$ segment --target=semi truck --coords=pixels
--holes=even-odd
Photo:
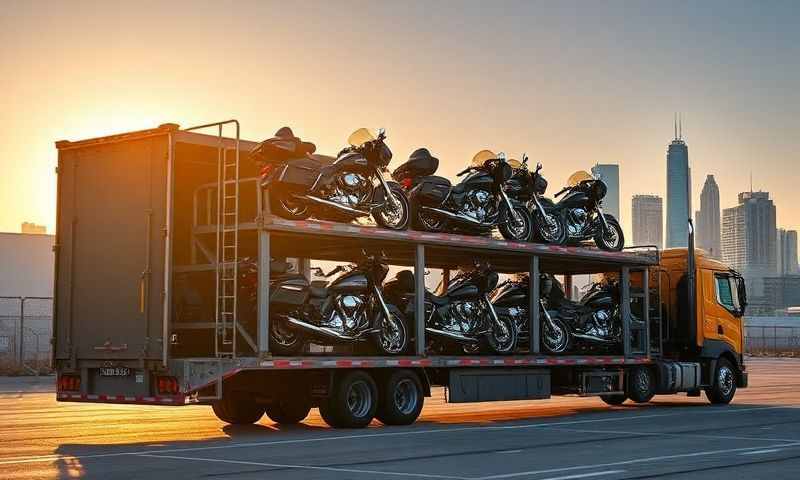
[[[730,403],[737,389],[747,387],[742,318],[746,302],[744,281],[734,270],[692,248],[665,250],[643,247],[608,252],[588,247],[567,247],[452,234],[385,230],[377,227],[310,220],[292,221],[270,215],[268,196],[260,187],[257,168],[245,155],[257,144],[239,138],[239,122],[232,120],[182,129],[176,124],[100,138],[58,142],[53,358],[58,401],[170,405],[209,404],[220,419],[231,424],[254,423],[266,414],[274,422],[288,424],[302,421],[312,408],[319,408],[324,420],[334,427],[363,427],[376,418],[386,425],[414,423],[433,387],[445,387],[447,402],[476,402],[548,398],[552,395],[600,396],[607,404],[648,401],[655,395],[705,393],[711,403]],[[390,264],[413,268],[415,312],[424,312],[425,269],[440,269],[445,284],[451,270],[481,257],[503,274],[529,274],[529,347],[509,355],[443,354],[427,350],[424,314],[409,319],[412,336],[408,353],[381,357],[348,345],[312,345],[290,357],[277,355],[270,349],[270,276],[277,260],[293,264],[298,274],[311,276],[311,261],[352,262],[366,249],[384,251]],[[622,343],[615,351],[580,351],[551,356],[541,349],[540,276],[543,272],[560,277],[569,295],[574,275],[609,274],[620,280]],[[252,282],[252,299],[240,298],[244,281]],[[253,265],[254,277],[246,280],[243,261]]]

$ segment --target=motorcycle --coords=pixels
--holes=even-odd
[[[564,217],[567,229],[567,244],[576,244],[592,239],[599,248],[610,251],[621,251],[624,246],[624,237],[622,229],[617,220],[612,215],[604,213],[602,209],[602,200],[607,192],[607,187],[603,181],[584,171],[577,171],[568,180],[568,186],[555,194],[556,198],[566,194],[556,205],[549,199],[543,198],[539,199],[546,210],[559,212]]]
[[[487,234],[497,226],[505,239],[515,241],[529,241],[532,231],[532,223],[530,214],[524,205],[514,203],[506,194],[504,188],[514,171],[502,155],[497,155],[485,149],[474,156],[469,166],[457,175],[466,177],[454,186],[446,178],[434,175],[438,167],[439,160],[431,155],[427,149],[421,148],[411,154],[409,160],[393,171],[392,176],[407,191],[412,207],[413,228],[434,232],[450,231],[472,234]]]
[[[308,281],[304,276],[285,278],[271,283],[270,298],[271,350],[279,354],[293,354],[301,348],[307,339],[315,339],[322,342],[355,343],[373,339],[380,355],[395,355],[403,353],[408,346],[409,336],[405,317],[395,305],[386,302],[381,286],[388,272],[388,266],[381,257],[365,254],[357,263],[347,266],[339,266],[326,273],[317,267],[317,274],[328,278],[341,272],[333,281]]]
[[[528,169],[528,156],[524,154],[522,162],[515,159],[509,159],[508,163],[513,169],[513,174],[505,186],[505,191],[509,197],[517,202],[528,206],[533,224],[533,239],[539,242],[560,245],[565,243],[567,239],[567,228],[563,216],[553,209],[546,209],[541,199],[547,188],[548,182],[540,173],[542,167],[541,163],[537,163],[536,169],[532,172]]]
[[[394,230],[405,230],[409,221],[409,203],[401,186],[383,178],[393,154],[385,142],[386,135],[382,129],[377,135],[364,128],[356,130],[348,139],[349,147],[345,148],[335,157],[314,154],[316,147],[295,137],[288,127],[284,127],[272,138],[260,143],[251,151],[251,158],[261,165],[261,187],[269,190],[269,204],[272,213],[289,220],[301,220],[311,217],[332,221],[349,222],[361,217],[372,216],[378,226]]]
[[[452,279],[444,295],[437,295],[427,290],[425,292],[425,329],[430,349],[445,351],[453,344],[460,346],[463,353],[474,354],[488,347],[489,351],[496,354],[506,354],[514,351],[517,338],[517,331],[510,319],[498,317],[487,295],[496,287],[499,275],[487,266],[480,265],[462,272]],[[410,271],[406,270],[398,273],[395,279],[386,283],[384,290],[388,298],[399,306],[408,318],[415,318],[414,274]]]

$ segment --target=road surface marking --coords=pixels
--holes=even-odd
[[[733,436],[723,435],[714,435],[677,432],[642,432],[632,431],[610,430],[601,430],[581,429],[557,427],[549,428],[549,430],[582,433],[602,433],[624,435],[659,436],[672,437],[689,437],[728,440],[758,441],[779,442],[786,442],[791,443],[800,441],[800,439],[790,439],[766,437]]]
[[[663,460],[698,457],[751,451],[764,450],[764,447],[744,447],[742,448],[702,451],[682,454],[676,454],[650,457],[646,457],[607,463],[582,465],[525,472],[518,474],[533,475],[551,473],[565,472],[577,470],[602,468],[655,462]],[[495,475],[482,477],[475,480],[491,480],[508,478],[517,474],[505,474],[503,475]],[[800,442],[797,443],[773,445],[766,448],[787,448],[800,446]]]
[[[231,464],[293,469],[307,470],[328,471],[343,473],[350,473],[374,475],[398,476],[420,478],[460,480],[470,480],[466,477],[430,474],[367,470],[308,465],[282,464],[248,461],[179,456],[146,454],[139,454],[138,456],[152,458],[207,462]]]
[[[609,471],[604,471],[581,474],[567,475],[568,476],[549,477],[540,480],[567,480],[587,478],[601,476],[616,474],[625,472],[625,470],[607,470]],[[510,474],[514,476],[519,476],[526,475],[526,472],[522,472],[518,474]],[[509,478],[508,476],[503,478]]]
[[[501,454],[514,454],[523,452],[523,450],[519,449],[515,449],[517,450],[508,450],[498,451],[494,453]]]
[[[344,435],[331,435],[322,437],[304,438],[258,442],[231,443],[220,445],[163,449],[80,455],[48,455],[28,457],[20,457],[0,460],[0,465],[18,464],[44,462],[70,458],[79,459],[101,458],[134,455],[149,454],[193,452],[239,448],[264,447],[276,445],[280,445],[376,438],[422,435],[429,434],[480,431],[499,431],[511,429],[521,429],[551,427],[597,423],[620,422],[666,417],[680,416],[684,417],[697,414],[708,415],[710,409],[716,415],[768,410],[785,409],[794,410],[800,408],[796,406],[772,406],[768,407],[737,408],[705,407],[696,411],[690,411],[677,407],[680,410],[669,413],[643,414],[624,417],[616,417],[544,423],[539,423],[503,426],[471,426],[467,427],[426,429],[401,431]]]
[[[773,453],[781,451],[781,449],[776,448],[774,449],[768,449],[752,451],[740,453],[739,455],[755,455],[762,454]]]

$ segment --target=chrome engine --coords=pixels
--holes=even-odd
[[[356,208],[367,200],[371,196],[373,186],[369,178],[361,174],[350,172],[344,172],[336,177],[336,184],[331,195],[327,198],[332,201],[352,208]]]
[[[566,219],[569,237],[574,237],[579,236],[583,230],[586,222],[588,218],[588,214],[586,210],[581,208],[575,208],[568,211]]]
[[[484,307],[478,302],[456,302],[449,306],[445,315],[442,315],[442,326],[444,329],[464,334],[474,331],[483,315],[484,311]]]
[[[494,207],[491,202],[492,197],[491,193],[484,190],[475,190],[470,192],[469,192],[462,208],[462,213],[467,216],[481,222],[486,222],[488,217],[490,217],[494,212]]]
[[[360,327],[367,321],[366,314],[366,302],[364,297],[352,295],[341,295],[336,298],[334,307],[329,316],[324,320],[325,326],[344,331],[351,331]]]

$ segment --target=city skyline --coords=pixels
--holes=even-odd
[[[697,226],[697,246],[707,251],[714,258],[721,258],[721,226],[719,188],[716,182],[713,174],[708,174],[701,193],[700,202],[700,209],[695,212],[695,219]]]

